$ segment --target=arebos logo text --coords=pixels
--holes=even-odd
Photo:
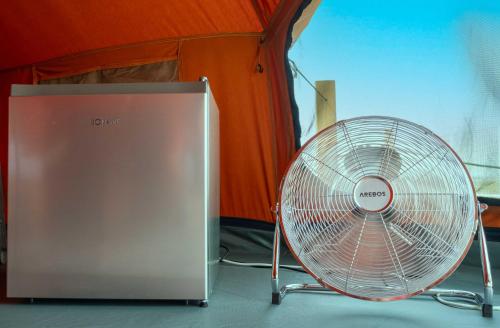
[[[376,191],[372,192],[361,192],[359,196],[362,197],[384,197],[386,196],[386,192],[384,191]]]
[[[95,118],[91,119],[91,125],[95,127],[103,127],[107,126],[116,125],[119,123],[120,119],[118,118]]]

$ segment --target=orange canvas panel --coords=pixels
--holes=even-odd
[[[136,1],[106,0],[17,0],[3,2],[0,12],[0,42],[3,46],[0,56],[0,70],[7,68],[30,64],[84,51],[161,39],[233,33],[260,32],[264,30],[261,20],[255,10],[255,0],[201,0],[179,1],[150,0]],[[261,0],[257,2],[267,16],[271,15],[277,7],[277,0]]]
[[[221,216],[240,217],[269,221],[273,220],[270,209],[276,198],[276,187],[278,183],[276,172],[277,168],[275,147],[276,135],[268,85],[268,74],[266,70],[259,72],[257,65],[263,62],[260,47],[260,37],[232,37],[190,40],[182,42],[179,59],[180,63],[179,77],[181,81],[195,81],[201,76],[207,76],[220,112],[221,192]]]
[[[483,222],[484,226],[487,227],[500,228],[500,206],[489,206],[488,210],[486,211],[482,214]]]

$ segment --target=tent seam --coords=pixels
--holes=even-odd
[[[42,61],[11,67],[7,67],[0,69],[0,73],[14,69],[26,67],[43,65],[52,62],[87,56],[100,53],[101,52],[119,50],[127,49],[147,45],[160,45],[164,43],[170,43],[182,41],[213,38],[232,37],[248,37],[250,36],[261,37],[265,32],[248,32],[246,33],[224,33],[204,35],[197,35],[180,37],[159,39],[151,40],[143,42],[138,42],[114,46],[87,50],[80,52],[57,57],[50,58]]]
[[[251,2],[254,8],[255,13],[259,20],[263,33],[266,29],[266,20],[267,22],[269,18],[264,16],[264,14],[260,7],[258,5],[257,0],[251,0]]]

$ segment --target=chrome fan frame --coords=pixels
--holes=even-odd
[[[445,157],[447,152],[452,155],[466,175],[471,187],[473,186],[469,173],[459,157],[447,143],[427,129],[410,122],[388,117],[370,116],[368,117],[361,117],[339,122],[321,131],[312,138],[298,151],[288,167],[282,180],[279,201],[276,207],[276,216],[275,239],[273,257],[272,284],[273,290],[273,304],[279,304],[284,296],[290,292],[305,291],[338,293],[361,299],[380,301],[398,300],[421,294],[430,295],[445,304],[458,307],[468,307],[460,303],[445,300],[446,297],[466,299],[474,302],[483,312],[483,316],[492,316],[492,305],[493,287],[486,243],[481,220],[481,212],[486,208],[481,203],[476,205],[477,200],[473,187],[470,194],[474,202],[468,213],[473,217],[474,227],[468,226],[472,232],[470,236],[466,236],[467,244],[461,248],[462,252],[458,258],[454,259],[453,266],[448,264],[446,273],[440,273],[439,277],[433,281],[410,293],[377,298],[372,295],[365,297],[359,294],[352,294],[347,291],[347,282],[345,290],[332,285],[317,275],[304,264],[299,254],[296,253],[285,232],[283,234],[284,238],[293,255],[306,271],[320,283],[318,284],[293,284],[280,287],[278,278],[281,231],[286,232],[280,207],[282,203],[283,186],[291,168],[311,142],[327,130],[341,126],[345,128],[345,124],[357,120],[385,120],[395,122],[400,122],[419,129],[438,141],[444,149]],[[484,287],[484,295],[464,291],[431,289],[449,276],[460,264],[467,253],[477,230],[481,251],[481,260],[483,269]],[[386,206],[374,212],[380,213],[392,203],[392,189],[389,184],[390,199]],[[401,166],[401,157],[397,154],[397,164]],[[356,148],[351,144],[352,149],[356,156]],[[364,212],[371,212],[368,205]],[[360,179],[367,178],[364,172]],[[355,205],[359,205],[358,200],[354,200]],[[387,247],[389,255],[392,251]],[[358,176],[354,181],[360,181]],[[372,150],[381,145],[376,145]],[[354,250],[354,258],[357,253]],[[380,214],[383,222],[384,217]],[[396,264],[393,268],[397,270]],[[358,165],[362,162],[358,160]]]

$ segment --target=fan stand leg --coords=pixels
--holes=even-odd
[[[479,204],[479,213],[478,236],[478,240],[480,248],[480,253],[482,268],[483,275],[484,291],[482,309],[481,308],[483,317],[493,317],[493,296],[494,294],[492,277],[486,238],[484,231],[482,220],[482,214],[487,208],[487,204]]]
[[[276,205],[276,212],[275,210],[276,218],[276,223],[274,236],[273,249],[272,275],[271,279],[272,293],[272,303],[277,305],[281,304],[282,296],[280,291],[279,282],[279,277],[280,255],[280,241],[281,237],[279,220],[278,205]]]

